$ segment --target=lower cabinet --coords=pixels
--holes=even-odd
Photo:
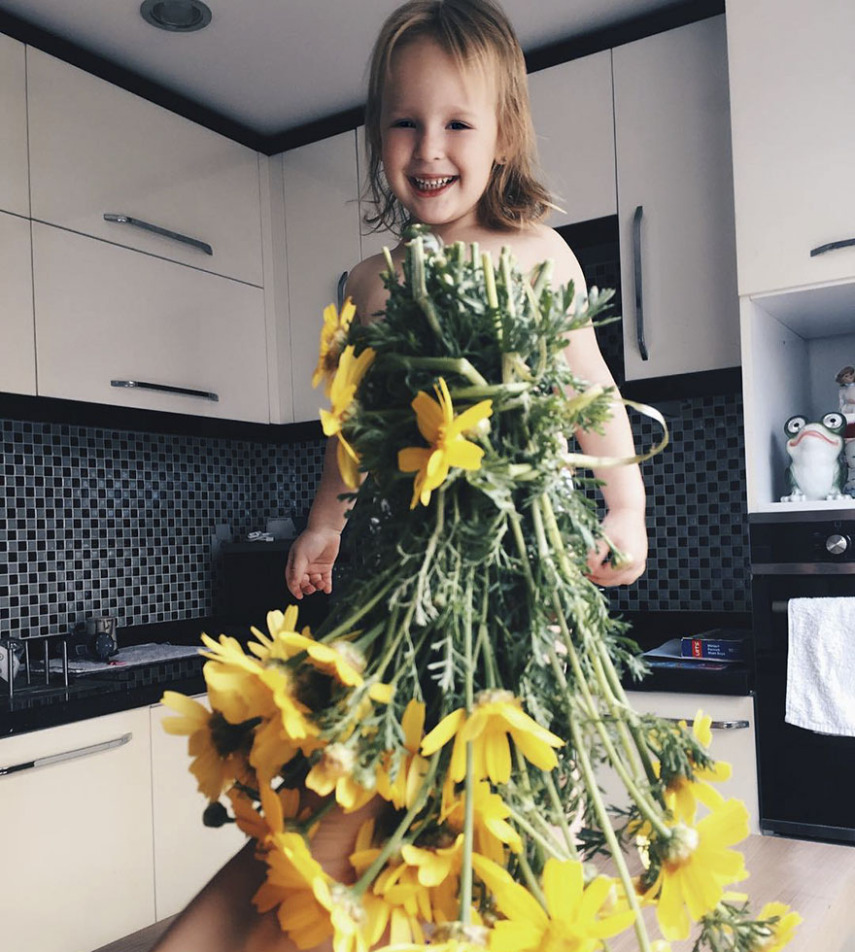
[[[163,719],[175,713],[159,705],[151,708],[152,792],[154,857],[155,913],[158,921],[180,912],[207,882],[246,842],[244,834],[233,824],[214,830],[203,826],[202,813],[208,801],[197,791],[196,780],[190,772],[186,737],[167,734],[162,727]]]
[[[710,749],[711,757],[732,765],[732,775],[728,781],[715,785],[724,797],[743,800],[748,810],[750,833],[759,833],[758,816],[758,792],[755,741],[755,726],[753,696],[728,696],[657,692],[631,691],[626,693],[629,703],[637,712],[655,714],[661,717],[684,720],[690,727],[698,710],[712,717],[712,741]],[[626,794],[617,776],[609,770],[604,769],[599,775],[608,805],[625,806],[627,802]]]
[[[36,222],[32,224],[38,393],[45,396],[169,412],[268,423],[269,413],[264,294],[263,289]]]
[[[89,952],[117,938],[138,930],[154,922],[151,771],[149,711],[146,707],[49,729],[9,737],[0,741],[0,801],[4,818],[0,859],[0,918],[3,949],[45,952]]]

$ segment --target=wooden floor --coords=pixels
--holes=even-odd
[[[118,940],[100,948],[94,952],[149,952],[156,942],[172,921],[173,916],[129,936]]]

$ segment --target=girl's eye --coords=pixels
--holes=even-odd
[[[392,122],[392,128],[413,128],[414,124],[412,120],[406,119],[400,119]]]
[[[449,123],[449,128],[454,131],[465,130],[471,128],[466,123],[459,121],[453,121]]]

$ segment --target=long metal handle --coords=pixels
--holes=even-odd
[[[218,393],[169,385],[158,384],[144,381],[114,379],[110,382],[112,387],[131,389],[139,389],[200,398],[214,402],[219,402]]]
[[[855,246],[855,238],[848,238],[827,243],[810,250],[810,257],[818,256],[833,250]]]
[[[117,748],[126,745],[131,741],[133,734],[129,732],[119,737],[106,741],[80,748],[74,749],[8,766],[0,766],[0,776],[5,776],[11,774],[86,757],[96,753]]]
[[[642,266],[641,253],[641,222],[643,215],[643,206],[639,205],[635,210],[633,221],[633,244],[635,292],[636,328],[637,343],[641,359],[645,361],[649,359],[649,355],[644,334]]]
[[[826,563],[822,562],[796,562],[792,563],[758,563],[751,566],[752,575],[767,576],[822,576],[851,575],[855,574],[855,562]]]
[[[110,222],[129,225],[167,238],[187,244],[209,255],[214,253],[211,245],[199,239],[184,235],[121,213],[104,213],[104,220]]]
[[[341,275],[338,281],[336,299],[338,312],[341,312],[345,299],[345,289],[348,276],[348,272],[344,271]]]
[[[748,729],[750,726],[750,721],[743,719],[735,720],[715,720],[711,721],[710,727],[715,730],[735,730]],[[675,723],[683,722],[688,723],[692,723],[693,717],[679,718],[669,717],[662,719]]]

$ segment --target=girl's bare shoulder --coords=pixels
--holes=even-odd
[[[553,283],[563,285],[573,281],[577,293],[586,294],[586,286],[583,273],[575,254],[558,232],[546,225],[538,223],[528,225],[508,241],[522,271],[526,273],[545,260],[551,260],[553,264]]]
[[[375,254],[361,261],[348,273],[346,293],[354,302],[359,320],[364,323],[369,323],[377,319],[378,312],[384,309],[387,293],[381,275],[388,269],[384,254]]]

